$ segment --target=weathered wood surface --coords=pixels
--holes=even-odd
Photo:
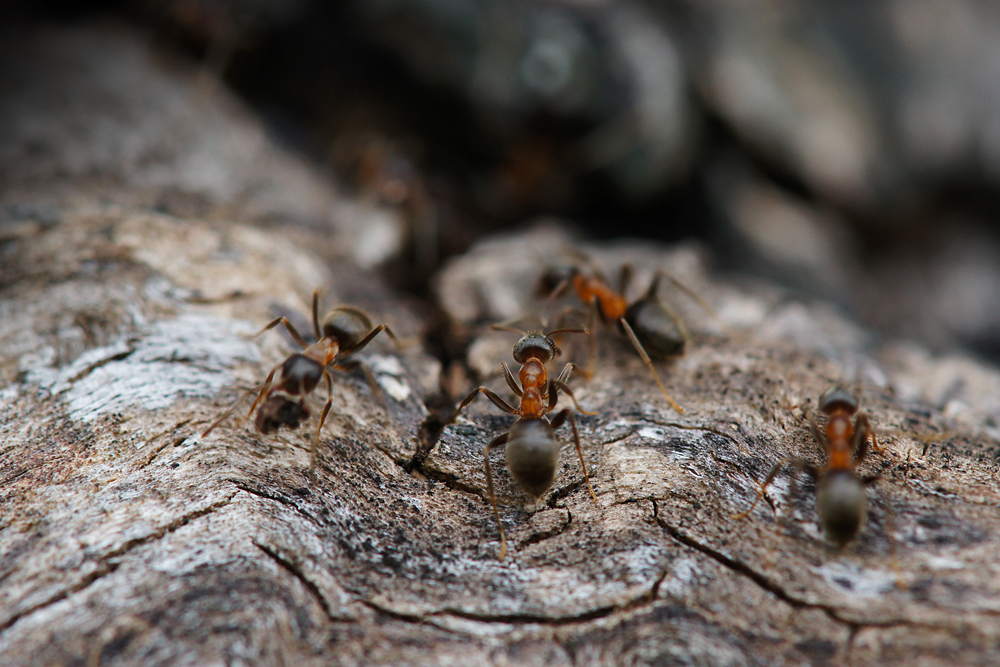
[[[486,499],[481,447],[513,421],[482,399],[445,432],[414,473],[407,472],[442,369],[418,344],[399,350],[381,339],[363,352],[387,395],[387,412],[376,404],[362,378],[339,375],[317,474],[308,474],[309,429],[263,437],[235,416],[204,440],[196,437],[228,403],[294,348],[279,332],[243,338],[279,313],[305,319],[312,290],[320,285],[326,303],[355,302],[406,337],[420,337],[426,314],[355,268],[358,235],[329,212],[343,206],[322,179],[270,144],[252,119],[189,72],[155,62],[130,36],[105,28],[21,36],[12,41],[36,68],[2,103],[4,175],[0,317],[0,663],[13,665],[250,664],[305,665],[994,664],[1000,639],[996,475],[1000,373],[959,354],[931,354],[915,344],[876,340],[820,303],[804,302],[771,286],[715,273],[698,247],[659,248],[647,243],[582,247],[612,275],[623,260],[637,265],[636,293],[655,267],[670,269],[714,306],[714,319],[681,295],[664,294],[686,316],[694,337],[686,356],[657,366],[685,415],[670,410],[635,353],[612,332],[601,332],[598,370],[591,382],[571,381],[583,406],[599,414],[578,419],[598,504],[589,499],[568,436],[555,488],[536,508],[514,489],[498,453],[494,462],[511,555],[500,563],[495,522]],[[814,489],[804,479],[790,499],[791,470],[782,473],[748,521],[729,518],[747,508],[768,468],[789,454],[822,461],[802,414],[832,381],[854,382],[887,447],[862,467],[884,476],[869,492],[873,512],[860,540],[841,552],[827,545],[815,526]],[[484,242],[440,272],[437,293],[457,335],[469,334],[468,366],[500,391],[498,370],[516,336],[486,331],[482,325],[538,309],[531,292],[541,257],[556,256],[574,241],[556,227]],[[198,123],[205,116],[271,158],[269,168],[219,147],[198,159],[199,140],[227,141]],[[208,192],[185,170],[211,158],[233,188]],[[110,128],[64,144],[54,130],[69,116],[75,128]],[[130,71],[133,88],[96,85],[116,68]],[[152,147],[133,164],[123,162],[132,133]],[[566,358],[582,359],[584,346],[566,337]],[[315,195],[285,203],[292,182]],[[912,434],[946,434],[928,449]],[[136,89],[160,91],[136,107]],[[70,73],[56,65],[67,61],[91,63]],[[260,203],[261,192],[273,192],[273,210]]]

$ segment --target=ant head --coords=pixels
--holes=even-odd
[[[821,396],[818,403],[819,410],[828,415],[836,411],[843,410],[851,414],[857,412],[859,405],[858,397],[852,392],[840,385],[834,385],[825,391]]]
[[[575,264],[562,264],[554,266],[549,266],[539,279],[536,290],[539,295],[543,296],[547,296],[569,283],[574,277],[580,273],[580,269]]]
[[[827,538],[841,547],[855,538],[863,526],[867,513],[867,498],[863,482],[850,470],[834,470],[821,477],[818,483],[817,494],[817,510],[820,517],[820,523]]]
[[[560,354],[560,350],[555,344],[549,336],[541,332],[529,332],[523,336],[514,346],[512,352],[514,360],[519,364],[523,364],[528,358],[532,357],[540,359],[543,363],[549,361]]]
[[[372,324],[368,315],[359,309],[348,306],[339,306],[330,310],[324,318],[321,330],[323,336],[335,340],[342,349],[350,350],[359,341],[372,329]]]

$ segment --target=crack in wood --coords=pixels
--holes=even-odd
[[[120,559],[135,549],[158,540],[198,519],[208,515],[228,505],[236,494],[234,493],[224,499],[178,518],[166,524],[156,531],[125,542],[117,548],[111,550],[95,559],[100,567],[84,577],[76,584],[67,588],[32,606],[13,615],[0,625],[0,633],[4,632],[21,619],[44,609],[86,589],[101,578],[116,571],[121,565]]]
[[[297,564],[283,557],[274,549],[269,546],[254,540],[254,545],[292,576],[301,582],[314,598],[322,609],[326,618],[332,622],[342,622],[346,619],[335,618],[328,602],[322,594],[319,588],[315,583],[311,581]]]
[[[239,490],[260,498],[276,502],[290,508],[307,519],[312,523],[320,527],[326,528],[327,525],[300,505],[290,499],[277,494],[269,493],[262,489],[252,487],[244,481],[233,478],[226,478],[224,481],[231,483]]]

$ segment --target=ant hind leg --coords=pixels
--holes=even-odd
[[[332,378],[329,372],[324,369],[324,375],[327,381],[328,393],[328,399],[321,414],[314,436],[310,458],[310,472],[315,471],[318,461],[319,440],[321,431],[332,405]]]
[[[489,498],[498,527],[500,538],[500,547],[499,560],[503,560],[506,553],[506,544],[505,535],[499,513],[496,498],[491,467],[489,460],[489,454],[492,449],[506,444],[509,437],[509,433],[505,433],[491,440],[484,449],[484,458],[487,483],[487,489]]]
[[[624,317],[618,319],[637,352],[649,368],[657,385],[673,409],[683,415],[685,412],[673,399],[667,391],[660,378],[649,356],[641,344],[633,330]]]
[[[574,417],[572,412],[568,407],[557,414],[550,423],[551,427],[555,429],[562,425],[568,418],[573,435],[574,442],[581,464],[588,489],[595,503],[599,502],[590,483],[589,477],[583,455],[578,432]]]

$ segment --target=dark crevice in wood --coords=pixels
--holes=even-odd
[[[291,509],[305,518],[315,525],[326,528],[325,524],[312,514],[289,498],[250,486],[246,481],[232,478],[228,478],[224,480],[232,484],[238,489],[257,497],[279,503]]]
[[[654,512],[654,517],[658,525],[663,529],[675,540],[685,546],[694,549],[707,556],[729,569],[753,581],[762,588],[796,609],[809,608],[819,609],[839,623],[848,623],[836,615],[829,607],[810,603],[800,600],[791,596],[779,585],[745,564],[735,560],[712,548],[693,539],[665,521],[660,517],[656,498],[650,498],[653,504]]]
[[[255,540],[254,545],[258,547],[263,553],[273,560],[276,564],[302,583],[303,585],[316,600],[323,611],[328,620],[336,622],[344,620],[334,617],[328,603],[317,586],[309,579],[298,565],[281,556],[274,549]]]

